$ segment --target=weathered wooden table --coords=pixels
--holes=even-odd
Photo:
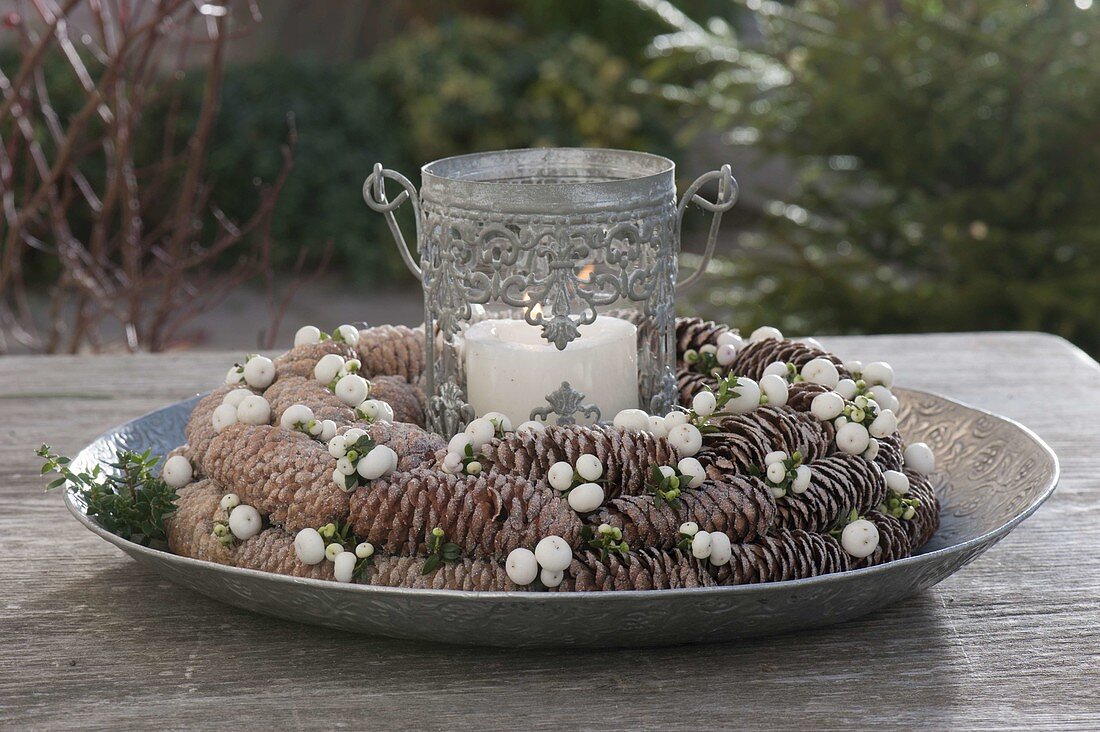
[[[1063,463],[1062,483],[1050,502],[993,550],[933,590],[844,626],[737,644],[633,651],[521,652],[429,646],[345,634],[251,615],[174,586],[145,571],[71,520],[59,494],[44,494],[33,449],[44,440],[70,455],[111,425],[214,386],[239,353],[118,357],[0,357],[0,728],[203,728],[503,729],[944,728],[1010,726],[1100,729],[1100,366],[1063,340],[1037,333],[825,338],[826,346],[846,357],[891,361],[902,385],[935,391],[1022,421],[1051,443]]]

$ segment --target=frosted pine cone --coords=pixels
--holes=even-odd
[[[319,360],[327,354],[338,354],[346,360],[357,357],[355,350],[344,342],[338,342],[330,339],[314,343],[296,346],[274,359],[277,381],[292,376],[297,376],[310,379],[314,379],[314,370]]]
[[[501,557],[518,547],[531,547],[543,536],[559,535],[575,547],[581,544],[581,521],[560,496],[544,484],[540,488],[517,476],[484,473],[478,476],[452,475],[429,469],[419,469],[404,473],[397,473],[357,490],[351,498],[350,519],[355,534],[394,554],[426,553],[428,535],[437,526],[444,531],[448,541],[459,546],[464,556]]]
[[[926,476],[911,470],[904,471],[910,482],[910,489],[905,498],[918,499],[920,503],[912,519],[902,520],[902,524],[906,529],[911,541],[911,549],[915,551],[928,542],[940,526],[940,505],[934,488]]]
[[[674,589],[713,586],[714,582],[703,563],[680,550],[664,551],[652,549],[632,551],[624,555],[613,553],[603,560],[597,552],[587,551],[576,553],[561,585],[550,591],[589,591]]]
[[[733,544],[731,561],[725,565],[709,568],[717,585],[753,584],[806,578],[848,569],[850,564],[848,557],[837,542],[831,537],[798,530],[780,529],[773,534],[751,543]]]
[[[859,560],[852,558],[852,568],[870,567],[908,557],[912,551],[912,545],[906,528],[902,522],[892,516],[875,511],[871,511],[863,517],[874,523],[879,532],[879,544],[875,551],[869,556]]]
[[[551,465],[561,460],[574,464],[581,454],[595,454],[604,465],[605,492],[607,497],[644,494],[652,465],[675,465],[678,459],[674,448],[663,438],[658,438],[650,433],[630,432],[618,428],[602,426],[552,426],[538,433],[510,433],[487,444],[481,450],[485,463],[497,472],[522,476],[533,482],[544,481]]]
[[[405,380],[402,376],[397,375],[391,376],[379,375],[371,378],[370,398],[385,402],[391,406],[394,412],[394,421],[414,424],[423,427],[425,423],[425,414],[424,410],[426,399],[421,389]]]
[[[904,461],[903,457],[904,443],[899,433],[895,432],[887,437],[878,439],[879,449],[873,461],[883,470],[889,470],[902,471]]]
[[[831,390],[825,386],[811,382],[799,382],[788,385],[788,399],[785,406],[796,411],[809,413],[814,398],[820,394]]]
[[[223,386],[215,389],[200,400],[190,414],[185,431],[185,435],[194,467],[198,470],[205,462],[205,456],[211,441],[217,435],[212,422],[212,416],[217,407],[221,405],[226,394],[238,387],[232,386]]]
[[[776,525],[788,529],[800,529],[812,532],[824,532],[840,518],[854,510],[862,514],[878,506],[885,497],[886,490],[885,479],[877,466],[861,457],[840,453],[807,464],[811,471],[810,487],[802,494],[789,493],[776,501],[777,518]]]
[[[438,435],[413,424],[401,422],[377,422],[373,423],[357,423],[355,426],[366,430],[376,443],[388,446],[396,452],[399,458],[397,471],[402,472],[433,465],[437,462],[437,453],[446,449],[447,442]],[[338,432],[342,435],[348,429],[340,428]]]
[[[227,565],[233,564],[232,550],[222,544],[212,534],[215,517],[225,518],[224,513],[219,504],[225,492],[220,485],[209,479],[204,479],[189,484],[177,490],[176,511],[165,519],[165,527],[170,551],[179,555]]]
[[[728,325],[717,323],[713,321],[705,321],[697,317],[678,317],[676,321],[677,363],[683,365],[685,351],[691,350],[698,351],[703,345],[717,345],[717,339],[721,335],[732,330]]]
[[[370,378],[377,375],[399,376],[412,383],[418,382],[424,369],[424,334],[422,328],[411,328],[401,325],[382,325],[362,330],[356,348],[364,376]]]
[[[752,469],[763,469],[765,456],[770,452],[781,450],[790,454],[800,451],[804,462],[811,462],[828,454],[832,450],[833,426],[820,422],[808,414],[795,411],[786,407],[762,406],[744,414],[719,419],[716,425],[721,431],[705,435],[703,447],[697,457],[712,476],[720,477],[734,473],[744,473]]]
[[[298,560],[294,546],[294,536],[280,527],[272,527],[236,546],[233,551],[233,562],[237,567],[281,574],[289,576],[317,579],[334,580],[333,562],[323,561],[313,565],[307,565]]]
[[[803,342],[786,339],[765,339],[748,343],[742,348],[729,368],[730,372],[745,377],[758,380],[762,377],[765,369],[773,362],[794,363],[799,369],[814,358],[824,358],[834,362],[842,378],[849,378],[850,374],[843,368],[842,363],[836,356],[821,349]]]
[[[441,589],[471,591],[514,591],[528,589],[516,585],[509,579],[501,560],[461,558],[454,563],[444,563],[426,575],[422,573],[426,557],[376,555],[372,564],[367,569],[361,581],[366,584],[390,587],[399,587],[419,589]]]
[[[666,502],[658,502],[653,495],[627,495],[608,501],[590,521],[594,524],[607,523],[622,530],[623,540],[633,547],[674,548],[679,540],[678,527],[686,521],[696,522],[702,530],[725,532],[734,542],[750,541],[767,532],[775,516],[774,501],[760,480],[745,476],[732,475],[720,481],[708,481],[698,488],[682,490],[678,508]]]
[[[292,405],[303,404],[312,410],[316,420],[332,420],[338,425],[348,424],[355,421],[356,417],[353,409],[344,403],[323,384],[311,377],[289,376],[277,380],[265,391],[264,396],[270,404],[274,424],[279,424],[283,412]]]
[[[717,379],[682,366],[677,368],[677,384],[680,406],[690,407],[694,396],[708,387],[713,391],[717,385]]]

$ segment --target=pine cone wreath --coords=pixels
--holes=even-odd
[[[598,553],[588,550],[575,554],[571,566],[565,571],[563,583],[550,591],[567,592],[575,591],[650,590],[690,588],[711,586],[715,584],[704,564],[690,555],[679,550],[663,551],[652,549],[628,552],[625,556],[614,552],[603,559]]]
[[[330,354],[338,354],[346,360],[358,357],[355,350],[346,343],[329,339],[320,342],[296,346],[273,360],[276,370],[276,381],[292,376],[297,376],[310,379],[314,379],[314,370],[319,360],[324,356]]]
[[[696,522],[703,531],[723,531],[735,542],[750,541],[767,532],[775,516],[774,501],[760,480],[746,476],[732,475],[718,481],[708,481],[698,488],[682,490],[676,505],[658,499],[652,495],[629,495],[610,500],[589,520],[592,525],[607,523],[622,530],[623,538],[629,546],[668,549],[675,547],[679,540],[678,528],[687,521]]]
[[[837,542],[830,537],[800,530],[779,529],[775,532],[752,543],[733,544],[731,561],[723,566],[709,567],[716,584],[725,586],[801,579],[849,569],[849,558]]]
[[[466,557],[501,557],[517,547],[533,546],[545,535],[559,535],[576,548],[581,544],[581,521],[560,496],[544,484],[539,488],[516,476],[484,473],[478,476],[454,475],[423,468],[404,473],[396,473],[356,490],[351,499],[349,519],[355,535],[392,554],[426,554],[429,534],[437,527],[443,530],[447,541],[456,544]]]
[[[852,560],[852,568],[859,568],[870,567],[908,557],[912,551],[912,545],[907,529],[900,520],[876,510],[867,513],[864,517],[875,525],[879,533],[879,545],[872,554],[865,558]]]
[[[910,486],[909,493],[904,497],[918,500],[919,504],[913,517],[907,520],[902,519],[902,525],[906,528],[910,538],[912,551],[916,550],[928,542],[939,528],[940,524],[940,504],[934,488],[927,476],[912,470],[905,470],[905,475],[909,478]]]
[[[418,383],[425,368],[424,359],[424,333],[422,328],[411,328],[401,325],[382,325],[361,330],[356,348],[364,376],[370,378],[376,375],[400,376],[410,383]]]
[[[205,474],[223,486],[226,492],[237,493],[241,502],[254,507],[273,522],[284,526],[290,531],[344,521],[348,512],[348,494],[335,483],[332,477],[336,462],[323,445],[303,433],[266,425],[250,426],[237,423],[224,428],[211,442],[202,466]]]
[[[811,532],[825,532],[841,517],[854,510],[862,514],[878,506],[885,497],[886,490],[885,479],[877,466],[861,457],[838,453],[807,464],[811,471],[810,485],[803,494],[790,493],[776,500],[776,526],[792,530],[799,529]]]
[[[385,402],[394,410],[394,421],[414,424],[421,427],[425,427],[425,406],[426,400],[422,390],[399,375],[378,375],[370,379],[371,386],[369,397]]]
[[[497,472],[522,476],[533,482],[544,480],[551,465],[562,460],[574,465],[581,454],[595,454],[604,466],[605,495],[609,498],[625,495],[639,495],[645,493],[652,466],[675,465],[678,458],[675,450],[665,438],[658,438],[650,433],[632,432],[619,428],[603,426],[551,426],[540,432],[528,433],[509,433],[482,447],[483,463]]]
[[[739,352],[730,366],[729,371],[743,377],[758,380],[762,377],[766,368],[773,362],[792,363],[800,369],[807,363],[816,358],[824,358],[834,362],[842,378],[849,378],[850,375],[836,356],[812,345],[803,342],[786,339],[763,339],[747,343]]]
[[[370,585],[419,589],[440,589],[470,591],[522,591],[530,588],[515,585],[508,577],[501,560],[460,558],[454,562],[443,563],[427,574],[422,573],[426,558],[418,556],[399,556],[375,555],[373,562],[365,571],[361,582]]]

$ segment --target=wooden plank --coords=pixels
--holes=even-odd
[[[901,385],[936,391],[1020,420],[1051,442],[1063,462],[1063,483],[1047,505],[989,553],[933,590],[863,619],[833,628],[736,644],[632,651],[526,652],[448,648],[354,636],[250,615],[180,589],[141,569],[68,518],[59,495],[43,493],[33,450],[42,440],[71,453],[112,425],[217,384],[238,354],[213,353],[122,357],[12,357],[0,359],[0,728],[101,728],[119,727],[452,729],[741,728],[986,728],[1010,726],[1093,729],[1100,727],[1100,569],[1097,489],[1100,470],[1100,366],[1064,341],[1041,333],[823,338],[842,357],[892,361]]]

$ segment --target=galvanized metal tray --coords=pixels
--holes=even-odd
[[[463,592],[376,587],[294,578],[195,560],[143,547],[107,532],[86,515],[77,495],[65,493],[68,508],[84,526],[169,580],[239,608],[296,621],[362,633],[457,644],[516,647],[634,647],[722,641],[802,630],[852,619],[929,588],[960,569],[999,541],[1043,503],[1056,488],[1060,468],[1054,452],[1030,430],[1012,421],[934,394],[899,389],[901,429],[910,441],[926,441],[938,457],[934,478],[942,503],[942,528],[919,555],[876,567],[788,582],[728,587],[642,592],[552,593]],[[150,413],[104,434],[75,457],[76,468],[112,458],[121,447],[164,453],[182,443],[185,423],[198,397]]]

